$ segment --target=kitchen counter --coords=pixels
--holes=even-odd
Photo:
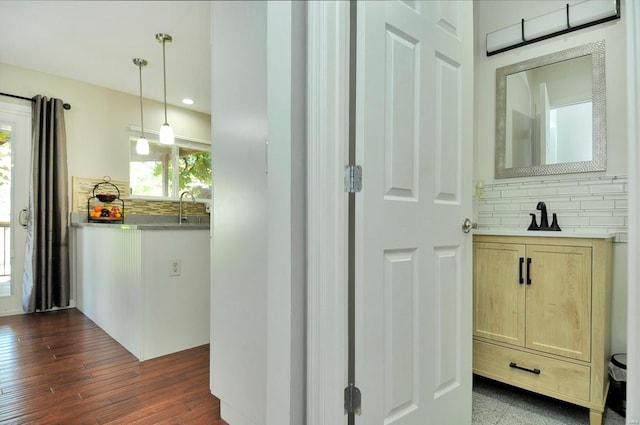
[[[185,222],[179,225],[177,216],[155,215],[132,215],[127,217],[124,223],[118,222],[88,222],[85,212],[80,213],[76,212],[71,214],[71,218],[70,222],[72,227],[94,227],[127,230],[203,230],[210,229],[210,218],[207,216],[192,216]]]
[[[71,223],[72,276],[76,290],[77,307],[107,333],[142,361],[209,343],[210,329],[210,236],[209,223],[187,223],[167,222],[167,215],[164,222],[128,223],[89,223],[85,221],[77,221]]]
[[[142,223],[136,224],[120,223],[84,222],[70,224],[74,227],[94,227],[127,230],[205,230],[210,229],[210,223],[184,223],[181,225],[177,223]]]

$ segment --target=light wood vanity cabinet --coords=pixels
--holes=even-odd
[[[610,314],[610,288],[611,238],[474,235],[473,293],[474,299],[473,325],[474,344],[473,373],[589,408],[591,425],[601,425],[608,387],[608,373]]]

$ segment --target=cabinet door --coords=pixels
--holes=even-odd
[[[474,243],[473,287],[474,303],[474,336],[476,336],[520,346],[524,346],[525,294],[525,284],[520,282],[524,274],[524,268],[521,264],[520,259],[525,257],[525,245],[492,243]]]
[[[527,255],[531,260],[529,277],[531,282],[526,291],[526,347],[579,360],[590,361],[591,331],[591,248],[580,247],[529,245],[527,249]]]

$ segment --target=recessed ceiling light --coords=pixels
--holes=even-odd
[[[184,98],[183,100],[182,98],[182,103],[188,105],[193,105],[194,103],[194,101],[192,99],[188,98]]]

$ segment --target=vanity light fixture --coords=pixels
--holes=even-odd
[[[164,113],[165,121],[163,125],[161,126],[159,134],[159,140],[161,144],[173,144],[175,138],[173,130],[168,123],[167,116],[166,86],[166,73],[165,50],[165,44],[172,42],[172,38],[169,34],[159,33],[155,37],[158,42],[162,43],[163,53],[163,66],[164,88]]]
[[[572,5],[566,4],[565,8],[528,20],[523,19],[518,23],[486,35],[486,55],[490,56],[549,38],[620,18],[620,0],[588,0]]]
[[[139,58],[134,58],[133,61],[134,64],[139,67],[139,76],[140,98],[141,124],[141,134],[137,141],[136,146],[136,153],[140,155],[149,155],[149,144],[147,140],[144,135],[143,105],[142,82],[142,67],[148,64],[147,60]]]

